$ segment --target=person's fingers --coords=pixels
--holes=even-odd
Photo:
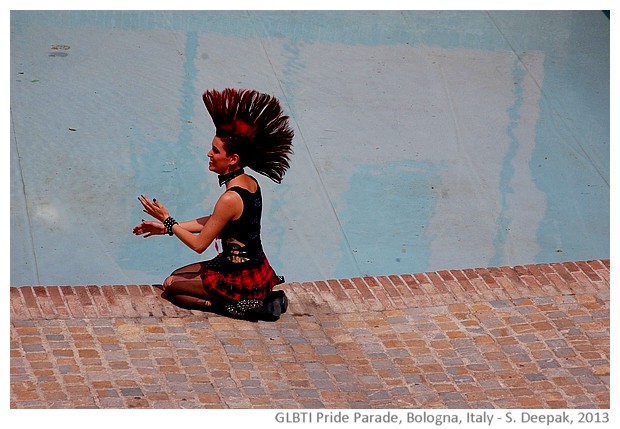
[[[153,204],[149,199],[149,198],[143,195],[139,195],[141,196],[138,198],[140,202],[145,208],[148,207],[152,207],[153,205]]]

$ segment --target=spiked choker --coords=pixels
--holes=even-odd
[[[245,169],[241,168],[226,174],[222,174],[218,175],[219,186],[220,185],[221,186],[227,183],[231,180],[239,176],[244,173],[244,170]]]

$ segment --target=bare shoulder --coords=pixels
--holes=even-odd
[[[240,195],[233,191],[227,190],[219,197],[217,202],[216,205],[234,206],[242,203],[242,200]]]
[[[215,205],[214,211],[214,215],[227,219],[236,218],[242,214],[243,208],[243,202],[240,196],[235,192],[225,191],[219,198]]]

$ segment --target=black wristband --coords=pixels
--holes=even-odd
[[[174,234],[173,233],[172,229],[175,224],[178,224],[178,222],[174,219],[171,217],[169,217],[163,221],[163,223],[167,230],[168,235],[172,236]]]

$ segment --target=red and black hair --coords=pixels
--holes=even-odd
[[[288,116],[284,115],[279,102],[275,97],[252,90],[242,90],[227,88],[222,91],[208,90],[203,95],[203,100],[216,128],[216,136],[222,140],[227,154],[235,154],[239,155],[241,167],[246,166],[280,184],[286,171],[289,167],[289,157],[292,153],[292,141],[294,134],[288,123]]]

